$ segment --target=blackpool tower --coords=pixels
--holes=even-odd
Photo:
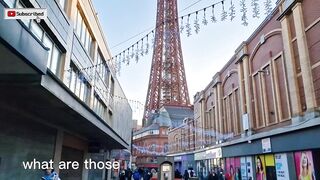
[[[155,111],[165,105],[186,107],[190,105],[189,97],[184,66],[181,46],[179,29],[177,5],[177,0],[157,0],[157,11],[155,35],[153,55],[148,88],[144,113],[145,126],[151,124],[149,116]]]

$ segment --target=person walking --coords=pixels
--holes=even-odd
[[[125,176],[127,180],[131,180],[132,176],[132,172],[130,168],[128,168],[125,173]]]
[[[137,170],[135,170],[132,176],[134,180],[140,180],[141,177],[139,171]]]
[[[121,180],[125,180],[125,170],[121,170],[119,174],[119,179]]]
[[[61,180],[58,175],[54,170],[55,169],[46,169],[45,171],[45,175],[40,179],[42,180]]]
[[[189,174],[188,170],[185,170],[184,173],[183,177],[184,179],[185,180],[189,180]]]

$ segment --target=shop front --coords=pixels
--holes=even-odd
[[[314,137],[320,137],[320,127],[315,127],[317,128],[308,129],[275,136],[266,137],[258,139],[222,147],[223,156],[221,157],[225,158],[225,179],[230,180],[238,179],[247,180],[253,179],[258,180],[320,180],[320,141],[314,141]]]
[[[208,176],[210,171],[214,171],[215,169],[219,170],[223,169],[224,165],[224,162],[222,158],[222,152],[221,148],[215,148],[211,149],[208,149],[208,150],[196,153],[195,153],[194,157],[196,164],[196,174],[200,179]]]
[[[194,156],[193,152],[192,154],[186,154],[178,156],[175,156],[174,159],[175,170],[179,170],[178,171],[183,174],[184,171],[190,169],[195,169]]]

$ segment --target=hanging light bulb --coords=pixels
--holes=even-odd
[[[131,59],[133,59],[135,55],[134,50],[134,45],[132,45],[131,48]]]
[[[212,5],[212,13],[211,20],[214,24],[215,23],[217,22],[217,20],[215,16],[214,9],[215,5]]]
[[[190,17],[190,13],[188,16],[186,27],[187,37],[191,36],[192,35],[191,32]]]
[[[148,54],[149,52],[149,37],[148,39],[149,34],[147,34],[146,39],[146,45],[145,54]]]
[[[144,42],[142,41],[144,41],[142,37],[141,42],[140,55],[143,56],[144,56],[144,51],[145,53],[144,48]]]
[[[240,12],[242,12],[241,21],[242,21],[242,25],[247,26],[248,24],[247,19],[248,21],[247,14],[246,16],[247,10],[246,3],[245,1],[247,0],[240,0]]]
[[[267,0],[264,2],[265,8],[265,14],[268,15],[272,12],[272,4],[271,0]]]
[[[139,60],[139,42],[136,43],[136,47],[135,60],[137,64]]]
[[[203,15],[202,23],[203,25],[207,25],[208,23],[207,19],[206,18],[206,8],[204,8],[203,11],[204,12]]]
[[[259,17],[260,13],[260,9],[258,1],[260,0],[252,0],[251,4],[253,13],[253,18],[259,18],[260,16]]]
[[[235,17],[235,13],[236,15],[235,10],[235,6],[232,1],[233,0],[231,0],[231,4],[230,9],[229,7],[230,13],[229,14],[231,22]]]
[[[196,18],[194,22],[195,33],[196,32],[198,34],[200,30],[200,26],[198,18],[198,10],[196,13]]]
[[[180,33],[183,33],[184,29],[183,19],[183,15],[181,18],[180,27]]]
[[[127,54],[126,59],[127,59],[126,61],[126,65],[129,65],[130,63],[130,57],[129,52],[129,48],[127,50]]]
[[[224,1],[222,1],[222,10],[221,17],[221,21],[225,21],[227,19],[227,15],[228,16],[226,11],[225,10],[224,5]]]

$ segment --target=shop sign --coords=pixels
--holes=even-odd
[[[195,153],[194,158],[194,160],[201,160],[206,159],[206,151],[202,151],[204,152]]]
[[[270,153],[271,151],[271,143],[270,138],[266,138],[261,140],[262,142],[262,152],[265,153]]]
[[[174,161],[182,161],[182,156],[175,156],[174,159]]]
[[[276,171],[277,180],[285,180],[289,179],[288,166],[287,157],[285,153],[281,154],[275,154]]]
[[[211,149],[206,151],[206,159],[210,159],[221,158],[222,156],[222,152],[221,148],[217,148],[215,149]]]

